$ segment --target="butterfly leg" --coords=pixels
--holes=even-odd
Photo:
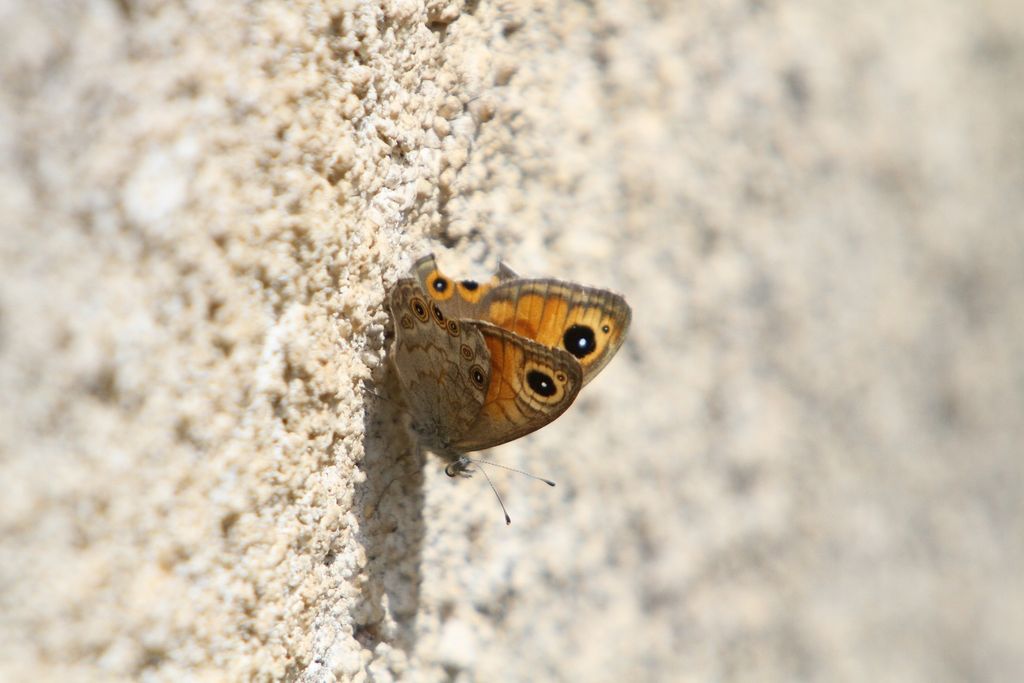
[[[470,478],[474,462],[468,457],[464,455],[456,455],[454,461],[448,464],[445,469],[446,475],[453,478],[458,476]]]

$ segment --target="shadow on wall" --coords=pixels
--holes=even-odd
[[[411,653],[415,644],[415,620],[419,610],[421,578],[420,569],[425,530],[423,456],[404,428],[402,404],[391,399],[399,393],[388,362],[381,371],[385,379],[374,384],[387,392],[382,396],[367,392],[364,407],[364,457],[360,467],[366,478],[356,486],[355,513],[359,529],[355,537],[365,551],[366,565],[361,577],[361,596],[353,615],[354,635],[363,647],[372,652],[381,641]]]

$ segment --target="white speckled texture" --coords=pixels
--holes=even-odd
[[[818,2],[300,2],[12,1],[0,4],[0,560],[0,680],[607,681],[1004,681],[1024,679],[1024,361],[1024,12],[1016,2]],[[557,489],[493,469],[514,523],[507,529],[483,478],[449,481],[435,458],[420,459],[403,426],[399,400],[385,370],[385,288],[428,250],[454,275],[483,276],[502,259],[524,274],[568,278],[623,291],[635,309],[632,333],[621,353],[558,422],[487,457],[556,479]]]

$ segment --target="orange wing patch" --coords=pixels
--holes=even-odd
[[[586,371],[594,367],[592,374],[610,359],[609,351],[618,348],[629,324],[628,307],[611,305],[613,295],[581,288],[569,288],[542,282],[526,281],[512,292],[502,291],[502,296],[493,298],[488,307],[485,318],[495,324],[546,346],[567,350],[576,357]]]
[[[475,322],[484,338],[491,361],[490,381],[482,407],[473,428],[454,446],[466,450],[475,450],[501,444],[532,432],[556,418],[572,403],[582,386],[582,370],[573,357],[561,350],[548,348],[489,323]]]

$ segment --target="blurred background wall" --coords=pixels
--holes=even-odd
[[[387,0],[382,2],[46,1],[0,3],[0,679],[6,680],[1011,681],[1024,677],[1024,463],[1024,11],[1017,2],[544,2]],[[401,398],[386,369],[386,288],[428,250],[455,276],[484,277],[502,260],[526,275],[561,277],[623,291],[635,313],[626,347],[562,419],[486,456],[557,480],[556,489],[493,469],[514,523],[507,528],[483,479],[447,480],[438,459],[420,454],[404,429]]]

